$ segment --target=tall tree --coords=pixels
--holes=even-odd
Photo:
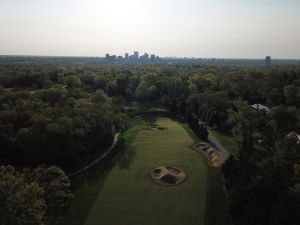
[[[13,167],[9,166],[1,166],[0,169],[0,225],[43,225],[45,220],[45,213],[46,205],[42,195],[44,195],[43,188],[39,187],[38,183],[34,181],[32,182],[28,182],[23,174],[16,171]]]
[[[47,206],[47,210],[51,212],[59,210],[64,207],[68,205],[69,201],[73,198],[73,196],[70,190],[70,182],[69,178],[65,175],[64,171],[59,168],[60,167],[54,166],[47,167],[44,165],[33,170],[32,175],[32,179],[37,182],[44,190],[44,198],[46,202]]]

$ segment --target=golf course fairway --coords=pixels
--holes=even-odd
[[[84,224],[87,225],[148,225],[204,225],[207,185],[207,169],[199,153],[193,151],[188,147],[193,144],[193,140],[180,124],[167,118],[152,118],[152,122],[164,128],[164,130],[145,129],[138,133],[129,147],[129,151],[132,151],[132,158],[130,164],[124,167],[116,165],[108,174],[104,183]],[[170,165],[178,167],[185,171],[187,175],[186,181],[180,185],[172,186],[161,186],[153,182],[150,177],[150,171],[159,165]]]

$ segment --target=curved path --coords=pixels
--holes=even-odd
[[[99,162],[109,154],[110,154],[113,149],[116,145],[118,141],[119,133],[116,133],[114,137],[113,143],[112,144],[108,150],[96,159],[84,167],[76,171],[69,174],[66,174],[70,177],[75,176],[87,170]]]
[[[223,146],[215,137],[209,130],[208,139],[209,143],[219,152],[221,156],[224,161],[229,158],[230,154],[228,152]]]

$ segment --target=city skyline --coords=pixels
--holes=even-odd
[[[267,55],[280,59],[300,59],[300,2],[296,0],[281,1],[277,0],[244,0],[240,1],[236,0],[190,0],[182,1],[176,0],[154,1],[138,0],[115,0],[114,2],[101,0],[46,0],[42,1],[34,0],[23,1],[19,0],[0,0],[0,25],[3,31],[1,35],[0,55],[32,55],[55,56],[103,56],[107,52],[127,52],[131,49],[140,49],[140,52],[157,52],[161,57],[228,58],[263,58]]]
[[[161,61],[160,57],[154,54],[149,54],[145,52],[143,55],[140,55],[139,51],[133,51],[133,54],[130,54],[127,52],[122,55],[111,55],[110,53],[106,53],[105,58],[106,62],[109,63],[151,63],[149,64],[157,63],[161,62]]]

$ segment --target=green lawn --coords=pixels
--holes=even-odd
[[[190,148],[194,142],[187,129],[177,122],[167,118],[148,118],[145,122],[141,119],[134,122],[133,126],[127,129],[124,135],[128,148],[123,154],[112,159],[114,163],[105,165],[100,165],[89,172],[79,176],[74,180],[76,197],[67,212],[60,224],[85,225],[168,225],[224,225],[230,224],[228,218],[226,204],[222,187],[221,180],[213,169],[208,167],[200,154]],[[176,186],[161,186],[153,182],[149,175],[150,171],[159,165],[171,165],[181,168],[187,173],[188,177],[184,183]],[[156,131],[148,129],[147,123],[155,123],[168,129],[161,131]],[[217,202],[210,202],[210,199]],[[213,219],[207,217],[214,217]]]

